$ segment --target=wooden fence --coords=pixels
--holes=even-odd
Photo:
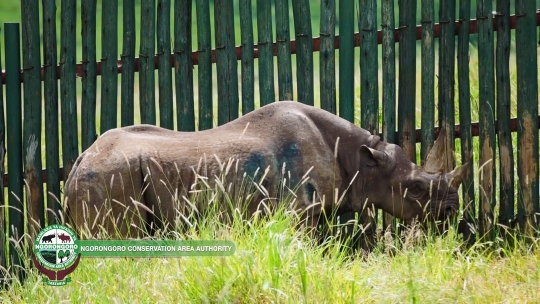
[[[135,73],[139,74],[139,102],[142,123],[156,124],[168,128],[188,131],[207,129],[225,123],[262,105],[293,97],[293,83],[296,83],[298,101],[311,105],[315,104],[315,90],[319,90],[321,107],[353,122],[355,109],[360,107],[360,125],[388,141],[400,144],[413,162],[418,152],[423,160],[434,142],[435,125],[451,130],[452,146],[459,137],[462,162],[473,162],[473,136],[479,136],[480,169],[471,166],[463,186],[464,221],[477,225],[479,235],[492,236],[496,223],[511,227],[515,221],[524,230],[538,227],[539,201],[538,166],[538,90],[537,33],[540,17],[534,1],[515,0],[515,15],[510,15],[510,0],[497,0],[495,8],[490,0],[477,0],[476,19],[472,19],[470,0],[441,0],[439,12],[435,11],[434,1],[400,0],[397,8],[394,0],[320,0],[320,33],[313,33],[309,0],[292,0],[292,27],[289,18],[289,0],[275,0],[275,15],[270,0],[227,0],[174,0],[140,0],[141,22],[136,24],[134,1],[122,1],[123,33],[118,37],[119,0],[100,1],[101,12],[97,0],[61,1],[61,22],[57,25],[55,0],[42,0],[42,11],[37,0],[21,0],[23,23],[6,23],[3,27],[5,66],[2,72],[0,96],[0,132],[6,138],[8,172],[1,181],[9,194],[4,244],[9,240],[9,264],[12,268],[22,263],[16,250],[24,230],[23,207],[39,224],[54,222],[61,205],[61,184],[80,152],[89,147],[99,134],[116,127],[134,124],[135,110]],[[478,34],[479,121],[471,122],[470,59],[470,34]],[[421,59],[421,129],[416,130],[417,59]],[[510,74],[517,70],[517,103],[511,100]],[[235,46],[235,9],[239,17],[241,46]],[[515,35],[516,66],[510,65],[511,34]],[[77,17],[82,21],[82,49],[77,49]],[[360,99],[356,98],[354,76],[360,69]],[[314,52],[319,52],[319,75],[314,72]],[[45,167],[43,171],[41,142],[45,142]],[[192,36],[193,17],[196,21],[196,42]],[[513,146],[511,132],[517,132],[517,147]],[[517,105],[517,117],[511,117],[510,108]],[[213,83],[213,63],[217,72],[217,84]],[[455,121],[455,108],[459,108],[459,126]],[[80,80],[83,92],[78,96],[76,87]],[[77,52],[82,52],[82,63],[76,63]],[[101,40],[102,50],[96,50],[96,38]],[[98,30],[96,19],[100,14],[102,27]],[[273,72],[277,56],[277,83]],[[96,118],[98,103],[101,110],[99,123]],[[479,185],[474,182],[475,173],[481,176]],[[214,103],[218,107],[217,118],[213,116]],[[80,122],[77,116],[78,106],[83,114]],[[5,152],[3,142],[0,151],[2,161]],[[474,229],[467,229],[466,236],[471,237]],[[315,88],[315,77],[319,77],[320,86]],[[381,70],[383,82],[376,81]],[[438,76],[434,72],[438,56]],[[155,69],[158,77],[156,97]],[[212,90],[217,85],[217,100]],[[359,46],[360,58],[354,55]],[[496,167],[501,178],[496,180]],[[97,96],[99,80],[101,96]],[[78,136],[79,123],[83,134]],[[383,20],[377,20],[379,10]],[[140,42],[135,40],[140,30]],[[416,50],[420,39],[421,51]],[[356,23],[355,12],[360,12]]]

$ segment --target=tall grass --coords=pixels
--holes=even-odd
[[[43,284],[37,270],[29,267],[28,277],[24,284],[14,281],[9,289],[0,294],[2,301],[10,303],[104,302],[249,303],[317,303],[412,302],[416,303],[449,302],[533,302],[540,297],[540,238],[524,241],[517,238],[511,244],[499,239],[497,244],[476,242],[471,248],[466,245],[453,226],[442,236],[417,226],[405,227],[397,238],[381,231],[378,237],[378,244],[370,254],[347,250],[348,242],[337,237],[330,237],[321,242],[302,223],[300,214],[293,211],[294,197],[286,188],[285,174],[277,192],[263,187],[263,178],[251,178],[241,173],[243,191],[235,191],[228,177],[240,173],[224,161],[221,173],[209,179],[199,174],[189,195],[182,197],[183,211],[171,225],[165,225],[156,233],[159,238],[186,240],[227,239],[236,243],[235,255],[224,257],[132,258],[84,259],[72,275],[72,282],[63,287],[51,287]],[[264,195],[259,211],[249,218],[245,216],[244,208],[258,192]],[[278,206],[268,203],[273,199],[281,202]],[[109,237],[104,230],[100,237]]]
[[[422,303],[445,302],[475,302],[482,303],[505,302],[535,302],[540,296],[540,256],[538,252],[539,239],[528,246],[519,242],[513,247],[493,251],[485,244],[476,244],[472,249],[464,250],[462,240],[452,231],[444,238],[427,235],[413,227],[399,242],[401,249],[391,254],[379,249],[367,256],[346,255],[335,241],[319,247],[300,230],[295,229],[296,216],[283,210],[267,218],[255,218],[248,224],[236,217],[227,225],[212,220],[197,225],[198,229],[178,237],[182,239],[232,239],[236,244],[238,251],[231,257],[198,257],[129,259],[125,258],[107,259],[84,259],[72,276],[73,281],[64,287],[51,287],[44,285],[35,270],[31,271],[25,285],[16,284],[1,295],[4,302],[24,303],[75,302],[112,302],[253,303],[313,303],[418,302]]]

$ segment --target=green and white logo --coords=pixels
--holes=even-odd
[[[82,256],[89,258],[105,258],[109,257],[144,258],[151,257],[160,258],[190,256],[229,256],[234,254],[236,246],[232,241],[226,240],[78,240],[76,234],[69,228],[62,225],[51,225],[40,231],[36,238],[34,245],[34,253],[32,257],[36,268],[44,275],[43,282],[52,286],[63,286],[72,280],[67,275],[73,272],[77,267]]]
[[[76,234],[69,228],[62,225],[51,225],[41,230],[36,238],[34,246],[34,254],[33,259],[36,266],[41,273],[48,277],[42,280],[49,285],[56,286],[62,286],[71,280],[67,275],[75,270],[80,260],[80,252]]]

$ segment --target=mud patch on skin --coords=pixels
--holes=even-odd
[[[287,178],[287,185],[291,187],[295,187],[300,181],[300,177],[299,170],[302,170],[298,166],[301,162],[301,154],[299,146],[293,142],[284,144],[281,148],[277,156],[277,168],[279,173],[283,178]]]
[[[244,161],[243,169],[246,174],[252,178],[254,178],[257,176],[261,176],[265,169],[265,157],[261,154],[257,152],[251,154],[245,162]]]
[[[86,177],[90,180],[94,180],[96,176],[95,172],[93,171],[89,171],[86,175]]]
[[[314,197],[316,190],[315,186],[311,183],[307,182],[309,183],[306,183],[305,188],[306,196],[309,202],[313,202],[314,201]]]

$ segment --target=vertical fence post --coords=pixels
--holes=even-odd
[[[215,19],[216,58],[218,85],[218,126],[237,118],[239,114],[238,108],[239,106],[238,89],[237,68],[237,62],[235,50],[234,10],[232,0],[215,0]]]
[[[339,116],[351,122],[354,122],[354,39],[354,0],[339,0],[339,35],[340,39],[339,52]]]
[[[141,123],[155,125],[156,123],[155,85],[155,66],[154,62],[155,50],[155,26],[156,22],[155,13],[155,0],[141,0],[141,9],[140,38],[141,36],[139,60],[140,64],[140,75],[139,79],[140,85],[140,107]]]
[[[538,164],[538,147],[539,143],[538,132],[538,71],[536,26],[535,1],[516,0],[516,47],[517,69],[517,100],[518,122],[518,168],[519,182],[518,217],[520,228],[528,234],[532,234],[538,227],[540,209],[539,205]]]
[[[166,128],[172,130],[174,129],[173,110],[172,73],[171,68],[171,44],[170,21],[171,12],[170,7],[170,0],[158,0],[157,17],[157,48],[159,71],[158,70],[159,86],[159,107],[160,127]]]
[[[4,88],[4,84],[0,76],[0,266],[5,268],[6,266],[7,249],[6,236],[6,227],[5,222],[6,218],[5,215],[7,211],[6,207],[7,207],[4,194],[5,194],[4,190],[5,156],[6,152],[5,147],[5,136],[6,136],[4,108],[4,96],[3,92]],[[5,283],[5,275],[4,271],[0,270],[0,288],[2,288]],[[2,53],[1,42],[0,44],[0,74],[2,70]],[[1,27],[0,32],[1,34]]]
[[[61,210],[60,202],[60,198],[59,145],[58,110],[57,46],[56,17],[56,4],[54,0],[43,0],[43,29],[44,81],[45,123],[46,174],[47,173],[47,208],[51,211],[47,212],[47,224],[60,222],[58,211]]]
[[[498,133],[499,155],[500,177],[500,191],[499,193],[500,201],[499,218],[497,222],[509,228],[514,217],[514,164],[512,139],[510,127],[511,109],[510,74],[509,58],[510,56],[510,0],[497,0],[497,12],[496,16],[497,32],[496,61],[497,95],[497,121]]]
[[[266,105],[275,101],[274,82],[274,75],[272,34],[271,1],[265,0],[257,0],[257,21],[258,37],[259,59],[259,86],[261,106]]]
[[[479,101],[480,157],[480,203],[479,216],[480,226],[479,232],[482,237],[492,238],[493,218],[493,208],[495,204],[495,135],[494,130],[495,118],[494,71],[493,36],[492,13],[492,0],[479,0],[477,4],[478,36],[478,53],[482,55],[479,58]]]
[[[335,48],[334,43],[335,37],[336,15],[336,7],[335,0],[324,0],[321,4],[320,41],[321,39],[320,48],[320,98],[321,108],[326,110],[336,115],[336,73]]]
[[[434,142],[434,117],[435,95],[434,91],[435,81],[435,51],[434,28],[435,19],[434,8],[434,0],[422,0],[421,15],[422,36],[421,43],[421,60],[422,64],[421,73],[421,151],[420,153],[422,162],[425,160]]]
[[[464,231],[464,238],[469,244],[473,244],[475,240],[474,231],[471,226],[476,220],[474,185],[474,174],[471,125],[470,82],[469,77],[470,68],[469,67],[469,49],[470,35],[469,31],[471,8],[471,4],[469,0],[460,0],[459,19],[460,24],[458,42],[458,52],[457,56],[458,66],[459,107],[459,117],[461,133],[461,151],[462,163],[470,163],[466,176],[461,185],[463,196],[463,206],[464,220],[466,224]]]
[[[291,58],[290,35],[289,14],[289,0],[276,0],[275,6],[276,26],[278,74],[278,78],[279,100],[293,100],[293,95],[292,65]],[[321,11],[324,12],[323,6],[325,1],[321,5]],[[320,39],[324,39],[322,35]],[[264,1],[269,3],[271,1]],[[321,42],[321,48],[322,46],[322,40]]]
[[[198,120],[198,129],[202,130],[213,128],[213,79],[211,53],[212,49],[211,42],[211,35],[210,14],[209,1],[205,0],[196,0],[196,6],[198,57],[198,99],[199,111]],[[240,6],[240,14],[242,14],[242,3]],[[250,48],[252,48],[253,40],[251,40]],[[244,92],[244,85],[242,85],[242,89]],[[244,29],[242,29],[242,33],[244,33]],[[251,3],[249,3],[250,7],[251,10]]]
[[[378,107],[379,103],[378,92],[378,55],[377,32],[377,5],[376,0],[359,0],[362,12],[359,17],[359,29],[361,42],[360,70],[361,80],[361,126],[373,134],[378,134],[379,127],[378,124]]]
[[[78,155],[77,109],[76,85],[75,81],[76,77],[76,6],[74,1],[63,0],[61,4],[61,38],[60,67],[61,83],[60,81],[61,95],[62,149],[63,157],[64,181],[67,177]]]
[[[118,80],[118,67],[117,63],[118,51],[118,0],[108,0],[102,2],[102,55],[101,100],[101,121],[100,130],[101,134],[110,129],[116,128],[117,124],[117,98],[118,92],[117,88]],[[142,91],[141,93],[141,105],[142,103]]]
[[[378,77],[378,54],[377,31],[377,4],[376,0],[359,0],[359,6],[362,11],[359,17],[359,28],[361,44],[360,69],[361,81],[361,126],[373,134],[379,134],[379,119]],[[361,247],[367,250],[375,245],[376,223],[376,216],[377,212],[370,213],[374,206],[371,206],[362,213],[362,223],[366,229]]]
[[[455,35],[454,31],[455,13],[455,0],[441,0],[440,5],[439,17],[440,19],[440,31],[439,58],[439,120],[440,126],[447,130],[447,134],[445,159],[443,159],[445,171],[449,171],[453,169],[455,160],[453,155],[455,138],[454,132],[455,118],[455,106],[454,102],[455,88]]]
[[[21,3],[22,15],[26,16],[22,26],[23,69],[24,105],[23,150],[25,178],[27,189],[27,208],[28,214],[33,221],[29,221],[29,227],[37,229],[44,224],[44,207],[41,150],[42,98],[41,82],[40,39],[39,14],[39,4],[38,0],[23,0]],[[33,227],[35,222],[39,227]]]
[[[123,42],[121,58],[122,64],[121,89],[121,126],[129,126],[134,124],[134,90],[135,60],[136,38],[135,9],[135,1],[123,1]]]
[[[8,217],[6,220],[6,238],[9,242],[9,265],[21,282],[25,277],[22,266],[23,262],[21,257],[24,228],[23,206],[22,143],[22,123],[20,57],[21,52],[20,45],[19,23],[5,23],[5,44],[11,46],[6,51],[5,57],[6,71],[6,102],[7,124],[7,140],[9,184],[9,206]]]
[[[242,105],[242,112],[244,115],[254,110],[254,52],[253,48],[254,40],[253,36],[252,13],[251,0],[239,0],[240,21],[241,31],[241,38],[242,52],[241,57]]]
[[[398,138],[400,144],[411,161],[416,162],[415,119],[416,83],[416,41],[415,37],[416,13],[417,0],[399,0],[399,76],[398,99]]]
[[[297,63],[297,81],[298,101],[310,105],[314,105],[313,53],[312,30],[311,23],[310,4],[308,0],[293,0],[292,5],[294,14],[294,22],[297,51],[296,61]]]
[[[395,38],[394,31],[395,25],[394,0],[382,0],[381,6],[382,26],[382,69],[383,73],[382,84],[382,108],[383,106],[382,135],[384,140],[390,143],[396,143],[396,69],[395,46]],[[396,223],[394,217],[387,213],[384,213],[383,220],[383,228],[386,230],[389,226],[392,232]]]
[[[177,124],[178,130],[185,131],[195,131],[194,101],[193,82],[192,44],[191,32],[192,8],[192,0],[176,0],[175,5],[175,16],[174,29],[175,43],[174,47],[175,59],[175,71]]]
[[[96,131],[96,97],[97,91],[96,56],[96,12],[97,0],[89,0],[87,1],[82,1],[81,9],[82,29],[82,77],[81,126],[81,131],[82,151],[85,151],[95,140],[97,136]]]

